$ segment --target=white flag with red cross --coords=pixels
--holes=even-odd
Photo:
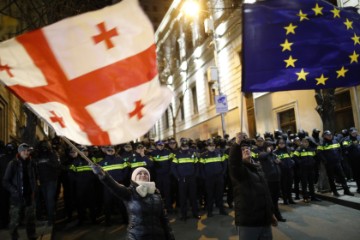
[[[119,3],[103,9],[62,20],[56,23],[0,43],[0,80],[26,103],[39,115],[52,126],[58,135],[64,136],[80,144],[91,145],[112,145],[126,142],[141,136],[147,132],[162,115],[169,104],[173,95],[171,90],[159,84],[156,62],[156,57],[153,28],[147,17],[141,9],[137,0],[125,0]]]

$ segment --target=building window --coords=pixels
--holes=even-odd
[[[164,124],[164,128],[166,129],[169,129],[170,125],[169,118],[169,113],[167,108],[164,114],[163,120]]]
[[[293,132],[297,132],[296,123],[295,113],[294,108],[292,108],[285,111],[279,112],[278,115],[279,122],[280,128],[281,130],[286,131],[290,130]]]
[[[197,91],[196,86],[193,86],[191,89],[192,94],[193,110],[193,114],[198,114],[198,108],[197,95]]]
[[[335,94],[335,104],[336,102],[335,109],[335,123],[336,129],[334,131],[339,132],[343,129],[347,129],[351,127],[354,127],[354,120],[352,107],[351,102],[350,92],[349,91],[345,91],[338,94]]]
[[[209,95],[209,100],[210,106],[214,105],[215,103],[215,94],[216,96],[215,82],[213,81],[209,81],[208,85]]]
[[[184,104],[184,97],[182,96],[179,97],[180,111],[180,117],[181,121],[184,121],[185,117]]]

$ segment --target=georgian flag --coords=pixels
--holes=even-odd
[[[26,103],[37,114],[53,127],[57,134],[68,138],[80,144],[91,145],[112,145],[126,142],[143,135],[150,129],[161,116],[170,103],[173,93],[166,87],[160,86],[157,71],[153,28],[147,17],[141,9],[137,0],[125,0],[118,4],[96,11],[69,18],[43,28],[0,43],[0,80]]]

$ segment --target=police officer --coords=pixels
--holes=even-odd
[[[281,170],[281,188],[283,201],[285,205],[291,204],[295,204],[295,203],[292,198],[291,194],[292,186],[294,178],[294,169],[295,163],[291,156],[291,154],[289,150],[286,145],[286,141],[281,137],[282,138],[278,138],[276,143],[277,147],[277,148],[274,152],[274,153],[280,161],[279,165]]]
[[[349,160],[350,165],[352,169],[353,175],[353,177],[357,185],[357,192],[360,193],[360,136],[356,128],[353,127],[349,129],[349,133],[350,135],[344,139],[343,144],[344,151],[347,156]]]
[[[342,167],[341,168],[342,155],[340,143],[333,139],[332,133],[327,129],[323,134],[323,144],[317,148],[319,156],[324,163],[326,170],[330,187],[335,197],[340,195],[337,191],[335,183],[335,174],[337,177],[337,179],[341,184],[344,190],[344,194],[347,195],[353,196],[354,194],[350,192],[349,188],[346,183]]]
[[[178,181],[179,185],[179,194],[181,213],[181,220],[186,222],[187,216],[187,203],[188,197],[192,208],[192,214],[195,219],[201,219],[198,213],[197,196],[196,190],[197,186],[196,183],[196,179],[198,172],[198,161],[197,156],[195,151],[189,148],[189,144],[187,141],[183,141],[179,150],[175,155],[172,164],[172,172],[175,177]]]
[[[96,223],[96,191],[94,191],[94,186],[99,181],[97,177],[93,172],[91,168],[88,164],[88,162],[78,155],[74,160],[71,169],[75,172],[76,195],[76,202],[78,214],[78,225],[82,225],[86,218],[86,210],[89,209],[91,219],[92,223]],[[84,146],[79,146],[79,150],[83,152],[88,157],[88,148]]]
[[[129,177],[129,168],[127,163],[119,156],[115,156],[115,150],[114,146],[107,146],[103,148],[105,153],[105,157],[100,163],[99,165],[102,166],[103,170],[109,173],[110,176],[118,183],[124,185],[125,180]],[[103,188],[104,206],[105,222],[106,226],[111,226],[111,216],[114,211],[115,207],[118,206],[120,210],[121,216],[122,214],[123,223],[127,223],[127,215],[125,207],[123,203],[117,199],[117,198],[107,187]]]
[[[220,215],[227,215],[227,214],[224,208],[223,201],[224,179],[227,167],[227,162],[225,162],[221,152],[217,149],[213,140],[209,139],[207,142],[207,150],[201,154],[200,159],[200,172],[203,177],[205,181],[206,194],[207,214],[208,218],[213,216],[213,209],[214,201],[219,209]]]
[[[171,189],[170,191],[171,185],[171,163],[174,156],[169,150],[165,148],[164,142],[160,140],[156,142],[156,150],[152,151],[150,155],[152,160],[154,164],[155,180],[156,185],[165,201],[165,207],[170,214],[173,210],[172,208]]]
[[[145,155],[145,148],[143,144],[141,143],[139,143],[136,145],[135,152],[131,157],[129,160],[130,168],[131,168],[131,172],[135,169],[139,167],[144,167],[151,172],[152,172],[153,163],[148,156]]]
[[[54,153],[49,142],[45,140],[39,142],[38,146],[36,148],[35,162],[39,180],[40,186],[40,191],[44,200],[46,208],[47,216],[47,224],[52,225],[55,219],[56,203],[56,199],[57,183],[59,174],[61,169],[60,162],[58,155]]]
[[[314,177],[315,161],[316,149],[310,146],[310,137],[306,137],[302,139],[301,146],[296,149],[293,154],[296,162],[299,167],[300,171],[300,176],[303,196],[303,200],[306,204],[311,201],[321,201],[315,197],[314,188]]]

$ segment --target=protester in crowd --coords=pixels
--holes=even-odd
[[[49,142],[46,140],[41,140],[38,144],[35,150],[35,155],[34,157],[36,169],[40,186],[40,192],[44,200],[46,209],[47,217],[47,224],[51,225],[55,222],[56,199],[56,195],[58,178],[61,168],[59,159],[57,154],[54,153]]]
[[[21,222],[22,214],[24,212],[25,223],[27,236],[29,240],[33,240],[37,239],[35,221],[36,221],[35,212],[34,194],[36,186],[35,169],[34,163],[31,159],[30,154],[31,149],[29,145],[25,143],[21,143],[18,148],[18,153],[14,159],[10,161],[7,166],[3,180],[3,185],[10,193],[10,218],[9,231],[12,240],[16,240],[19,239],[18,228]]]
[[[229,170],[233,185],[234,190],[235,210],[235,224],[238,229],[239,239],[243,240],[262,239],[272,239],[272,234],[271,225],[276,226],[278,221],[273,213],[273,206],[270,193],[263,173],[260,164],[254,162],[251,158],[250,141],[245,139],[245,135],[237,135],[237,142],[231,148],[229,158]]]
[[[129,221],[127,232],[127,239],[145,239],[168,240],[175,239],[167,217],[159,191],[156,188],[154,182],[150,182],[150,173],[145,167],[137,167],[132,173],[130,187],[126,187],[118,183],[98,165],[94,165],[91,166],[94,172],[105,186],[111,190],[114,194],[124,202],[128,211]]]

